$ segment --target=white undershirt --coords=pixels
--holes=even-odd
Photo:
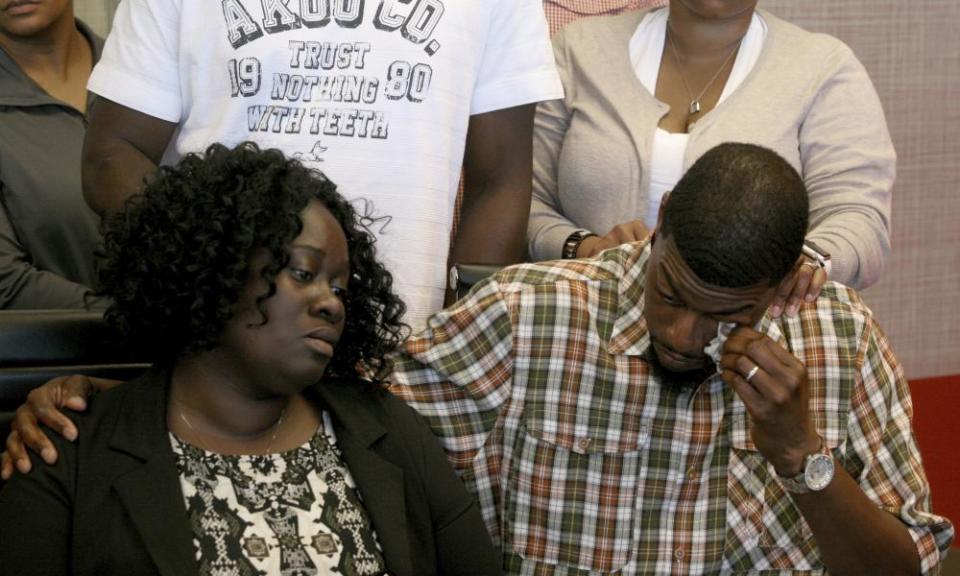
[[[645,222],[650,227],[655,226],[661,199],[666,192],[672,189],[684,173],[684,158],[690,135],[686,133],[670,133],[658,127],[655,132],[652,145],[650,173],[650,187]],[[661,8],[648,13],[639,24],[629,43],[629,54],[635,73],[642,84],[651,94],[655,93],[666,36],[668,8]],[[760,55],[767,33],[767,27],[761,16],[755,12],[741,44],[732,69],[717,104],[722,102],[739,87],[752,69]]]

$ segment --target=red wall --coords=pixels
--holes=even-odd
[[[910,381],[915,412],[913,424],[931,486],[934,511],[951,519],[955,525],[960,523],[960,375]],[[954,548],[960,547],[960,542],[954,540]]]

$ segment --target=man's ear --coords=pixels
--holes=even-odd
[[[656,226],[654,232],[655,234],[661,227],[662,221],[664,216],[665,210],[668,203],[671,192],[667,190],[662,197],[658,211],[658,214]]]

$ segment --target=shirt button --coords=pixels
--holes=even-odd
[[[685,556],[685,551],[681,548],[679,548],[674,551],[674,556],[677,561],[681,561],[683,560]]]
[[[592,439],[590,438],[581,438],[578,443],[579,447],[583,450],[587,450],[591,447],[592,443]]]
[[[698,470],[692,467],[687,470],[686,475],[689,480],[695,480],[699,477]]]

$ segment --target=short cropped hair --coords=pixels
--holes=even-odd
[[[334,217],[346,235],[351,271],[345,303],[346,317],[344,332],[325,374],[336,377],[384,377],[390,368],[388,357],[401,343],[408,328],[400,322],[405,307],[393,291],[392,276],[377,259],[369,214],[361,214],[336,191],[336,186],[321,173],[284,156],[279,150],[261,150],[253,143],[244,143],[232,149],[214,144],[202,154],[188,154],[174,167],[161,167],[142,192],[130,198],[121,213],[106,221],[103,261],[100,270],[101,292],[114,300],[106,315],[107,321],[158,362],[169,362],[183,354],[215,348],[248,280],[252,253],[265,248],[272,258],[261,274],[270,288],[256,299],[265,324],[269,320],[261,304],[276,292],[276,276],[289,262],[288,247],[304,228],[300,215],[310,200],[318,200]]]
[[[809,221],[809,198],[802,179],[791,165],[771,150],[751,144],[725,143],[710,150],[695,162],[674,188],[666,205],[659,233],[664,237],[671,237],[682,258],[700,280],[716,286],[734,288],[755,285],[763,280],[776,285],[788,274],[800,256]]]

